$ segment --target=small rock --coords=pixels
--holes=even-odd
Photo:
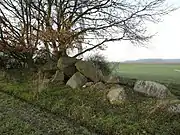
[[[118,87],[120,88],[113,88],[108,92],[107,97],[111,104],[119,104],[124,103],[125,100],[126,102],[127,96],[127,95],[123,87]]]
[[[91,86],[91,89],[102,90],[106,89],[106,87],[104,83],[100,82],[97,83]]]
[[[89,87],[93,85],[95,83],[91,82],[87,82],[84,86],[83,84],[83,88]]]
[[[170,104],[168,108],[168,111],[172,113],[176,113],[180,114],[180,100],[176,99],[175,100],[171,100],[169,104]]]
[[[157,104],[154,108],[150,113],[152,113],[158,110],[162,110],[160,111],[164,110],[162,111],[167,111],[171,113],[179,113],[180,115],[180,100],[176,99],[164,99],[166,100],[161,100],[157,101]]]
[[[179,104],[175,104],[170,106],[168,109],[169,112],[174,113],[179,113],[180,115],[180,102]]]
[[[120,77],[116,76],[113,76],[112,75],[104,77],[104,82],[107,83],[114,84],[118,84],[120,81]]]

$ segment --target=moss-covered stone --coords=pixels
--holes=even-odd
[[[85,76],[94,82],[98,82],[102,80],[103,76],[102,72],[91,62],[85,61],[78,61],[75,65],[78,71],[80,72]]]

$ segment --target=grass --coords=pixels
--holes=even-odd
[[[180,71],[180,65],[178,64],[132,64],[122,63],[117,66],[113,73],[122,76],[132,78],[147,80],[151,80],[156,81],[167,83],[173,83],[180,84],[180,72],[174,71],[177,69],[179,69]]]
[[[33,94],[31,89],[29,89],[29,84],[25,83],[11,83],[1,82],[0,84],[2,92],[7,93],[12,96],[20,98],[27,102],[32,103],[35,107],[44,108],[51,113],[56,115],[60,120],[62,117],[70,119],[74,124],[72,125],[81,125],[81,127],[85,127],[92,133],[104,135],[144,135],[142,134],[149,135],[153,134],[160,135],[176,135],[180,133],[180,115],[171,114],[163,111],[159,110],[153,113],[150,113],[152,109],[156,106],[156,100],[152,98],[148,98],[133,92],[130,88],[126,87],[126,91],[129,96],[129,100],[125,103],[120,105],[110,105],[106,98],[107,91],[94,91],[90,89],[79,89],[73,90],[66,86],[51,86],[38,95],[38,99],[33,98]],[[30,128],[27,127],[28,130],[32,130],[38,132],[44,132],[38,124],[35,130],[30,123]],[[7,119],[9,118],[4,118],[6,122],[4,123],[9,123],[14,120],[20,123],[12,116],[12,120]],[[63,129],[62,128],[56,129],[50,128],[54,131],[59,132]],[[4,96],[6,97],[1,97],[1,100],[8,100],[11,98]],[[72,130],[72,128],[65,124],[65,128]],[[24,110],[19,106],[14,106],[19,110]],[[43,121],[44,117],[36,117],[41,121]],[[53,123],[52,127],[57,125],[61,122]],[[13,99],[9,101],[10,103],[17,99]],[[22,133],[26,131],[25,129],[22,129]],[[32,113],[27,113],[28,117]],[[9,133],[5,126],[5,131]],[[43,129],[47,130],[46,125]],[[38,111],[34,113],[38,115]],[[50,122],[46,123],[51,127],[49,123]],[[87,130],[85,134],[89,133]],[[3,103],[0,103],[1,107]],[[54,119],[50,117],[50,119]]]
[[[3,135],[39,135],[41,134],[46,135],[50,135],[50,134],[54,135],[58,134],[73,135],[71,134],[80,135],[93,135],[87,129],[79,126],[80,127],[71,124],[70,122],[65,119],[61,117],[58,117],[54,114],[43,111],[37,107],[29,104],[18,99],[8,95],[1,92],[0,93],[0,134]]]
[[[79,89],[73,90],[66,86],[50,86],[35,97],[30,83],[19,81],[19,83],[15,82],[10,82],[0,81],[0,109],[0,130],[0,134],[69,134],[82,134],[86,135],[90,134],[111,135],[153,135],[151,134],[159,135],[175,135],[180,134],[180,115],[168,113],[160,109],[152,112],[157,105],[157,101],[152,98],[148,98],[133,92],[131,88],[127,87],[125,88],[129,97],[128,101],[120,105],[110,105],[106,98],[107,91],[97,91],[86,88],[87,89]],[[112,72],[123,77],[157,81],[166,84],[171,92],[180,98],[180,73],[173,70],[176,69],[180,69],[180,65],[154,64],[120,64],[118,68]],[[17,114],[23,114],[20,116]]]

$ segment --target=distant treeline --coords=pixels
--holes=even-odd
[[[129,60],[122,62],[125,63],[180,63],[180,59],[141,59],[137,60]]]

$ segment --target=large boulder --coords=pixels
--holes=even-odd
[[[125,88],[118,86],[120,87],[115,87],[111,88],[107,95],[107,98],[111,104],[121,104],[125,102],[127,98],[127,95],[124,89]]]
[[[66,85],[67,85],[74,89],[82,87],[83,85],[87,83],[87,78],[79,72],[77,72],[67,81]]]
[[[60,57],[57,64],[58,69],[62,71],[64,74],[65,75],[70,78],[73,74],[75,74],[77,70],[76,69],[75,64],[78,60],[76,58],[70,57]]]
[[[145,95],[158,98],[163,99],[168,98],[166,97],[171,97],[172,95],[166,86],[163,85],[159,83],[151,81],[147,81],[139,80],[135,83],[134,87],[134,91],[145,94]]]
[[[95,66],[92,62],[84,61],[78,61],[75,65],[78,71],[80,72],[88,78],[94,82],[100,82],[98,81],[102,80],[103,76],[102,71]]]

